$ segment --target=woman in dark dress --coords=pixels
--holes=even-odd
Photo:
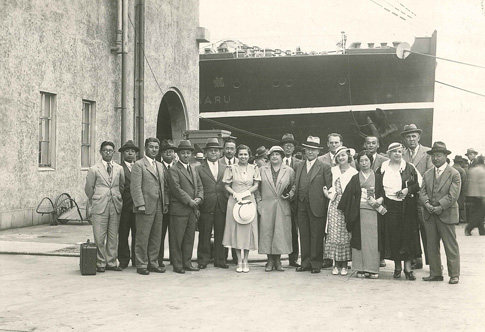
[[[384,205],[388,210],[385,216],[384,231],[384,258],[392,260],[395,262],[394,278],[401,278],[402,266],[401,261],[404,261],[404,272],[408,280],[415,280],[414,272],[411,269],[411,261],[421,256],[421,252],[418,228],[417,199],[417,193],[419,192],[421,181],[421,177],[413,165],[402,159],[403,146],[399,143],[390,143],[387,153],[390,159],[384,162],[376,172],[382,175],[382,186],[385,192]]]
[[[383,216],[385,210],[382,205],[384,198],[384,192],[382,186],[382,176],[379,174],[375,174],[371,167],[373,160],[372,152],[365,150],[359,153],[356,160],[360,167],[359,173],[353,176],[346,188],[339,203],[338,208],[344,212],[347,231],[352,233],[350,244],[352,248],[352,268],[358,271],[357,277],[367,277],[373,279],[378,279],[380,259],[380,252],[382,252],[383,244],[381,233],[384,221]]]

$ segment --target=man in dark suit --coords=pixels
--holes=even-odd
[[[132,168],[131,189],[131,193],[134,205],[133,210],[136,215],[136,236],[135,253],[137,272],[142,275],[147,275],[151,272],[161,273],[165,273],[165,268],[159,266],[158,261],[159,254],[163,214],[168,212],[169,200],[169,190],[164,169],[160,162],[155,159],[158,154],[159,150],[160,141],[154,137],[146,138],[145,145],[145,157],[137,161]]]
[[[425,172],[423,179],[423,183],[420,192],[420,199],[425,207],[425,223],[427,235],[430,272],[430,276],[422,278],[425,281],[443,281],[440,248],[440,240],[442,240],[446,252],[448,273],[450,278],[449,283],[456,284],[459,282],[460,270],[460,262],[459,247],[456,239],[455,226],[459,221],[458,207],[457,200],[460,194],[461,182],[459,172],[446,163],[446,156],[451,153],[446,147],[445,143],[439,141],[434,143],[432,149],[426,153],[431,155],[434,167]]]
[[[477,160],[476,158],[478,154],[478,151],[473,148],[468,148],[465,157],[466,155],[469,161],[469,165],[468,168],[472,168],[476,166],[477,164]]]
[[[422,177],[428,169],[434,168],[431,160],[431,156],[427,153],[431,148],[423,146],[419,143],[422,131],[414,124],[405,125],[403,132],[401,132],[401,136],[403,137],[406,148],[403,152],[402,158],[407,162],[413,164]],[[419,199],[417,206],[418,212],[419,231],[420,231],[426,262],[428,264],[427,246],[425,221],[425,208]],[[422,257],[414,260],[412,268],[415,269],[421,269],[423,266]]]
[[[296,190],[295,199],[297,206],[298,223],[300,234],[301,256],[301,266],[295,270],[299,272],[310,271],[313,273],[319,273],[323,264],[323,243],[325,228],[328,201],[323,194],[323,187],[331,187],[331,169],[329,165],[322,163],[317,157],[321,147],[319,138],[315,137],[309,136],[306,142],[302,144],[305,150],[306,161],[299,164],[296,168]]]
[[[112,161],[114,150],[114,143],[109,141],[103,141],[99,150],[103,159],[89,168],[86,178],[85,190],[91,209],[91,218],[95,242],[97,246],[97,260],[96,264],[98,272],[105,272],[105,270],[121,271],[122,269],[117,265],[118,247],[118,237],[120,217],[123,202],[121,193],[123,192],[124,188],[125,175],[122,167]]]
[[[122,153],[123,160],[122,165],[125,176],[125,182],[124,191],[122,192],[123,204],[120,221],[118,248],[118,260],[122,269],[127,268],[131,258],[132,266],[136,266],[135,258],[136,220],[133,210],[133,202],[131,194],[131,174],[133,165],[136,160],[136,155],[140,150],[134,143],[132,140],[128,140],[118,151]],[[130,247],[128,239],[131,232],[131,256],[130,253]]]
[[[171,225],[169,231],[170,258],[172,259],[174,272],[183,274],[186,271],[198,271],[200,268],[192,266],[191,260],[194,242],[197,218],[200,216],[199,207],[203,200],[204,194],[202,184],[197,170],[190,165],[190,160],[194,149],[189,140],[181,140],[176,150],[180,160],[169,170],[170,175],[169,180],[171,193],[170,200],[170,207]]]
[[[334,166],[336,165],[335,158],[335,153],[338,148],[342,146],[343,146],[343,138],[341,134],[336,133],[332,133],[328,135],[327,140],[327,146],[329,150],[326,154],[319,156],[318,159],[322,162],[330,166]],[[356,168],[355,162],[352,158],[350,165],[355,168]]]
[[[293,155],[297,143],[292,134],[287,133],[283,135],[279,145],[283,148],[285,155],[283,159],[283,164],[290,166],[294,170],[296,170],[297,165],[304,161],[294,158]],[[292,204],[292,214],[291,218],[292,228],[292,244],[293,252],[289,254],[289,265],[294,267],[298,267],[301,265],[297,263],[299,256],[299,238],[297,220],[297,213],[296,209],[295,204]]]
[[[380,143],[378,137],[374,136],[367,136],[365,139],[364,145],[364,149],[368,150],[372,155],[373,157],[373,162],[371,167],[374,172],[381,166],[383,162],[389,159],[389,158],[378,153],[378,148],[380,147]]]
[[[204,192],[204,200],[200,207],[200,218],[198,223],[199,237],[197,252],[198,262],[199,269],[205,269],[210,259],[210,244],[213,227],[214,229],[214,266],[227,269],[226,258],[227,254],[222,242],[225,226],[225,221],[228,197],[228,193],[222,181],[226,166],[219,160],[222,148],[216,138],[209,138],[204,149],[206,157],[206,159],[201,165],[197,166],[197,171],[201,179]]]
[[[168,183],[169,170],[175,163],[175,150],[176,146],[171,139],[164,139],[161,143],[160,151],[161,157],[161,162],[163,166],[167,178]],[[170,226],[170,213],[163,214],[162,228],[161,241],[161,245],[158,260],[159,266],[165,267],[164,261],[165,245],[165,240],[167,232]]]

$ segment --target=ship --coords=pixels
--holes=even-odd
[[[370,135],[379,137],[381,144],[380,150],[384,151],[389,143],[402,141],[400,133],[405,125],[412,123],[423,129],[420,143],[431,146],[433,122],[437,35],[436,31],[429,37],[416,37],[405,56],[398,57],[396,51],[402,43],[369,43],[364,48],[360,42],[351,43],[349,47],[345,48],[346,36],[342,37],[339,50],[332,52],[316,52],[288,51],[250,47],[236,40],[224,40],[211,49],[205,49],[200,55],[200,96],[199,127],[203,130],[228,130],[240,142],[254,149],[263,145],[268,147],[277,144],[284,133],[292,133],[298,142],[306,141],[307,136],[319,136],[324,147],[329,133],[338,133],[343,136],[345,145],[360,150],[365,137]]]

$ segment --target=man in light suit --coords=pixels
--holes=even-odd
[[[197,251],[198,265],[199,269],[205,269],[210,259],[210,245],[212,230],[214,227],[214,266],[226,269],[229,267],[226,263],[226,250],[222,244],[222,242],[225,226],[225,221],[228,197],[228,193],[222,181],[226,166],[219,160],[222,148],[216,138],[209,138],[204,149],[206,157],[206,159],[201,165],[197,166],[197,171],[201,179],[204,192],[204,200],[200,207],[200,217],[198,225],[199,233],[199,238]]]
[[[327,140],[327,146],[329,150],[327,153],[322,155],[318,157],[319,160],[324,163],[331,166],[336,166],[335,157],[335,153],[338,148],[342,146],[343,146],[343,138],[341,134],[337,133],[332,133],[328,135]],[[355,168],[356,168],[355,162],[352,158],[350,165]]]
[[[85,191],[91,206],[91,218],[95,242],[97,246],[97,272],[104,272],[106,270],[121,271],[122,269],[117,266],[118,246],[118,235],[120,218],[123,202],[122,197],[122,193],[124,189],[125,175],[122,167],[112,161],[115,144],[109,141],[105,141],[101,143],[100,152],[102,160],[89,168],[88,173],[86,178]]]
[[[133,200],[133,209],[136,215],[136,238],[135,253],[137,272],[142,275],[147,275],[151,272],[160,273],[164,273],[166,269],[158,264],[163,216],[163,214],[168,212],[169,200],[169,190],[164,169],[161,163],[155,159],[158,154],[160,142],[156,137],[148,137],[145,142],[145,156],[134,164],[132,169],[131,188],[131,193]]]
[[[168,184],[169,169],[175,164],[175,150],[176,146],[170,138],[162,140],[160,149],[161,155],[161,162],[163,166],[165,174],[167,178],[166,180]],[[160,267],[165,267],[164,261],[165,251],[165,240],[168,230],[170,226],[170,215],[168,212],[163,215],[162,227],[161,244],[158,261]]]
[[[296,268],[296,272],[310,271],[313,273],[319,273],[323,265],[323,244],[328,202],[323,193],[323,187],[331,187],[331,169],[329,165],[322,162],[317,158],[319,152],[322,148],[319,137],[315,137],[309,136],[306,142],[301,144],[305,149],[306,161],[297,165],[296,170],[296,193],[294,199],[296,201],[297,209],[298,223],[300,234],[301,258],[301,266]]]
[[[283,159],[283,164],[290,166],[294,170],[296,170],[297,165],[304,161],[294,158],[293,155],[297,143],[294,137],[291,133],[287,133],[283,135],[279,145],[283,148],[285,156]],[[301,265],[297,263],[299,256],[299,238],[297,222],[297,218],[295,204],[292,204],[292,214],[291,218],[292,226],[292,244],[293,252],[289,254],[289,265],[294,267],[298,267]]]
[[[440,238],[442,241],[446,252],[448,273],[450,277],[449,284],[456,284],[459,282],[460,270],[460,260],[458,243],[456,239],[455,226],[459,221],[459,210],[457,201],[460,194],[461,182],[459,172],[446,163],[446,156],[451,153],[446,147],[445,143],[438,141],[433,144],[433,148],[426,153],[432,156],[434,167],[430,169],[424,174],[422,186],[420,192],[420,199],[425,207],[425,223],[427,235],[430,272],[430,276],[422,278],[425,281],[443,281],[440,251]]]
[[[423,146],[419,143],[422,131],[415,124],[405,125],[403,132],[400,133],[405,142],[406,148],[403,152],[403,159],[407,162],[413,164],[422,177],[425,172],[433,167],[433,164],[431,160],[431,156],[427,153],[431,148]],[[427,251],[426,231],[424,219],[425,217],[425,208],[419,199],[418,201],[417,207],[418,209],[418,216],[419,228],[423,245],[426,262],[427,265],[429,261]],[[413,261],[412,269],[421,269],[423,266],[422,258],[419,258]]]
[[[197,170],[190,165],[190,159],[194,150],[189,140],[181,140],[177,149],[179,160],[170,170],[169,182],[171,191],[170,202],[170,213],[171,223],[169,233],[170,256],[173,263],[173,271],[182,274],[186,271],[199,271],[199,268],[192,266],[191,260],[194,242],[197,218],[200,216],[199,205],[203,202],[204,194],[202,184]]]
[[[125,176],[125,182],[124,191],[122,192],[123,204],[120,221],[119,232],[118,258],[121,268],[125,269],[128,265],[131,258],[132,266],[136,266],[135,257],[136,219],[133,210],[133,202],[131,194],[131,173],[133,165],[136,160],[136,155],[140,149],[134,144],[132,140],[128,140],[118,151],[122,153],[123,159],[122,165]],[[130,246],[128,241],[131,230],[131,256],[130,253]]]

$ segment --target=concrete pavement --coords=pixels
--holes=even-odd
[[[482,313],[485,306],[485,237],[464,237],[462,224],[456,228],[460,245],[462,268],[460,284],[450,286],[447,281],[427,283],[419,280],[428,274],[428,268],[416,271],[418,281],[396,280],[392,278],[392,261],[382,270],[378,280],[360,279],[350,275],[346,277],[331,275],[330,270],[323,270],[321,274],[296,273],[292,267],[284,272],[264,273],[264,262],[257,261],[258,255],[251,251],[251,271],[247,274],[235,274],[233,266],[228,270],[210,267],[206,270],[179,275],[172,272],[170,266],[165,274],[137,275],[133,266],[121,272],[109,271],[92,276],[80,276],[79,259],[74,251],[65,257],[59,256],[92,236],[90,225],[67,224],[56,227],[42,226],[0,232],[0,245],[3,252],[11,250],[20,243],[38,255],[0,255],[0,331],[184,331],[188,330],[209,331],[350,331],[354,330],[367,331],[385,330],[400,331],[483,331]]]

